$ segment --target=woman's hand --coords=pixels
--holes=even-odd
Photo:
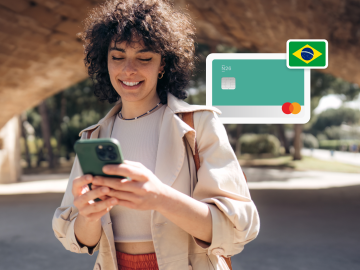
[[[125,160],[123,164],[117,165],[107,165],[103,167],[103,172],[110,175],[116,175],[130,177],[132,180],[104,177],[98,176],[94,177],[93,185],[110,187],[110,192],[106,195],[119,199],[118,204],[132,209],[143,210],[156,210],[175,224],[193,236],[207,243],[211,243],[212,239],[212,218],[210,210],[207,204],[199,201],[189,196],[162,183],[153,173],[140,163]]]
[[[167,186],[160,181],[150,170],[140,163],[126,160],[125,159],[123,164],[117,165],[107,165],[103,167],[103,172],[110,175],[116,175],[130,177],[132,180],[112,178],[98,176],[94,177],[93,183],[97,186],[101,186],[110,188],[110,192],[105,195],[118,199],[118,204],[132,209],[143,210],[156,210],[161,204],[163,198],[167,191]]]
[[[79,215],[83,217],[86,222],[96,222],[115,205],[119,202],[116,198],[106,197],[106,196],[111,190],[107,187],[103,187],[91,190],[90,191],[87,185],[88,184],[93,182],[93,177],[90,175],[82,175],[84,176],[78,177],[73,180],[72,193],[74,197],[74,204],[77,208],[79,212]],[[105,199],[98,202],[94,202],[95,198],[100,198]]]

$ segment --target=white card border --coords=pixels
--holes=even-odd
[[[222,117],[219,114],[219,118],[223,124],[303,124],[307,123],[310,119],[310,112],[311,108],[310,103],[310,97],[311,93],[310,86],[310,69],[304,69],[304,85],[305,89],[304,94],[304,106],[301,106],[301,109],[305,111],[304,117],[300,118],[287,118],[272,117],[268,118],[250,117]],[[286,60],[286,54],[282,53],[210,53],[206,58],[206,106],[212,106],[212,61],[216,59],[220,60],[247,59],[258,59],[262,60],[273,59],[279,59]]]

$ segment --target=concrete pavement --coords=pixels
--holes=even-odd
[[[355,270],[360,269],[360,178],[358,174],[333,173],[312,171],[302,172],[272,169],[244,168],[253,199],[260,213],[261,229],[258,238],[246,245],[243,252],[233,257],[233,270],[275,270],[280,269],[293,270],[336,270],[340,269]],[[51,269],[55,270],[68,269],[91,270],[97,257],[84,254],[75,254],[65,250],[55,237],[51,227],[51,222],[54,211],[60,204],[67,182],[67,175],[45,175],[41,176],[24,176],[22,183],[0,185],[0,194],[8,194],[0,196],[0,269],[15,270]]]
[[[0,196],[0,269],[13,270],[63,270],[67,269],[86,270],[92,270],[96,257],[83,254],[78,254],[72,253],[64,249],[60,242],[55,237],[51,225],[52,218],[55,210],[60,204],[63,194],[36,194],[4,195]]]
[[[360,270],[360,264],[360,186],[351,186],[351,187],[311,190],[251,190],[252,197],[259,211],[261,223],[260,233],[257,239],[247,245],[242,253],[234,257],[233,262],[234,270],[338,270],[342,269],[353,270]]]
[[[259,211],[261,220],[261,230],[257,239],[245,246],[244,251],[232,258],[234,270],[276,270],[280,269],[293,270],[336,270],[340,269],[355,270],[360,269],[360,217],[359,213],[360,205],[360,186],[338,188],[303,190],[251,190],[252,197]],[[92,270],[96,257],[83,254],[75,254],[65,250],[55,237],[51,227],[51,221],[54,212],[61,202],[62,194],[34,194],[4,195],[0,196],[0,269],[13,270],[36,270],[41,269],[62,270],[67,269]]]

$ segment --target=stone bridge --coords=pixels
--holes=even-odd
[[[329,67],[324,71],[360,85],[360,74],[357,69],[360,65],[360,0],[192,0],[174,0],[175,5],[187,9],[195,22],[198,42],[214,46],[221,43],[264,53],[285,53],[287,39],[327,39],[329,43]],[[87,77],[83,62],[83,50],[81,41],[75,35],[82,30],[81,23],[90,9],[104,1],[102,0],[0,0],[0,107],[2,111],[0,115],[0,130],[13,117],[36,105],[46,98]],[[8,144],[0,141],[0,148]],[[0,132],[0,138],[5,137],[4,132]],[[0,177],[2,164],[0,155]]]

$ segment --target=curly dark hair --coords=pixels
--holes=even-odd
[[[106,100],[110,103],[116,102],[120,97],[111,83],[107,66],[108,48],[112,41],[119,42],[125,41],[127,45],[134,43],[134,35],[139,36],[146,47],[151,49],[154,53],[159,53],[165,62],[165,73],[162,79],[158,80],[156,92],[164,105],[167,101],[167,93],[169,92],[180,99],[185,99],[187,96],[185,89],[189,81],[194,70],[196,57],[194,41],[195,35],[195,29],[189,15],[179,9],[175,9],[172,3],[167,0],[109,0],[97,8],[93,9],[85,21],[85,30],[79,35],[85,43],[85,64],[88,69],[88,73],[94,84],[94,94],[102,101]]]

